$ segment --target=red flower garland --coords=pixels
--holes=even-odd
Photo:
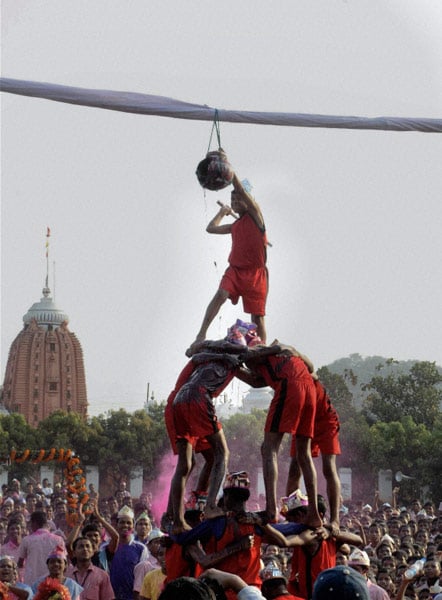
[[[34,600],[72,600],[68,588],[61,584],[61,583],[58,579],[47,577],[40,583],[37,589],[37,592],[34,597]]]
[[[67,497],[68,511],[66,517],[67,522],[71,527],[75,526],[78,520],[78,503],[84,506],[90,498],[86,492],[86,480],[83,475],[83,471],[80,466],[80,459],[76,457],[71,449],[66,450],[62,448],[58,450],[58,457],[56,448],[51,448],[48,453],[44,448],[34,453],[27,449],[21,454],[14,449],[10,452],[10,462],[22,463],[29,459],[34,464],[55,460],[66,463],[63,473],[67,482]],[[85,510],[85,514],[91,511]]]

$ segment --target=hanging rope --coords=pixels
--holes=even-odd
[[[218,149],[222,149],[221,142],[220,127],[219,120],[219,116],[218,109],[215,109],[215,113],[211,131],[207,153],[209,153],[211,147],[213,135],[214,131],[216,131],[218,144]]]

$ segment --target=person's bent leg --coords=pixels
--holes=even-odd
[[[311,454],[311,438],[296,435],[297,458],[304,478],[304,481],[308,498],[308,510],[306,520],[306,524],[314,527],[318,527],[322,526],[322,520],[319,514],[317,504],[317,476],[316,471]]]
[[[326,480],[327,494],[330,507],[330,522],[335,535],[339,530],[339,509],[341,490],[341,486],[336,466],[336,455],[332,454],[322,455],[323,474]]]
[[[185,521],[184,516],[184,496],[186,483],[192,467],[193,447],[186,439],[177,439],[178,461],[172,480],[170,493],[172,502],[173,524],[172,533],[176,534],[191,528]]]
[[[275,520],[277,511],[277,491],[278,469],[278,454],[280,445],[283,437],[283,433],[275,432],[264,432],[264,440],[261,449],[264,482],[266,498],[266,511],[271,521]]]
[[[216,500],[218,492],[224,480],[226,472],[229,454],[226,440],[222,429],[217,432],[207,437],[207,439],[212,446],[214,459],[212,468],[209,479],[207,502],[205,510],[205,518],[212,518],[224,515],[224,511],[216,505]]]
[[[264,344],[266,343],[267,335],[266,337],[265,316],[259,315],[251,314],[251,321],[256,324],[257,328],[257,333],[258,335],[261,339]]]

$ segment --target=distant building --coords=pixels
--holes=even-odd
[[[274,394],[273,388],[268,387],[262,388],[250,388],[243,398],[242,412],[247,414],[251,413],[252,409],[259,409],[266,410],[268,409]]]
[[[69,317],[56,306],[51,296],[46,277],[46,282],[40,302],[33,304],[23,318],[24,327],[12,343],[9,353],[2,393],[2,405],[8,411],[22,414],[30,426],[37,426],[39,422],[58,410],[78,413],[86,419],[88,407],[82,348],[78,339],[68,328]]]
[[[238,403],[236,403],[225,393],[214,399],[217,415],[222,421],[237,413],[248,414],[252,413],[252,409],[257,409],[268,410],[271,401],[273,397],[274,391],[269,387],[265,387],[263,388],[251,388],[243,395],[242,400]]]

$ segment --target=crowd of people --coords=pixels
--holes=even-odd
[[[237,598],[315,598],[315,581],[335,566],[358,572],[364,580],[370,599],[425,600],[442,598],[441,562],[442,556],[442,507],[416,500],[408,506],[396,506],[396,489],[392,505],[374,500],[371,505],[361,502],[342,504],[339,511],[339,532],[332,531],[325,499],[318,496],[318,510],[324,525],[314,529],[308,526],[308,498],[298,490],[281,500],[279,518],[273,523],[267,522],[265,510],[249,512],[247,504],[250,494],[247,472],[228,474],[223,487],[221,507],[224,515],[204,520],[205,497],[192,492],[185,504],[185,518],[190,527],[175,536],[162,531],[151,513],[155,497],[149,492],[134,500],[123,482],[113,496],[100,498],[98,494],[90,500],[92,511],[85,515],[80,505],[74,527],[67,526],[66,516],[66,489],[60,483],[54,486],[25,483],[24,490],[16,478],[7,486],[3,486],[0,509],[0,598],[21,600],[59,598],[75,600],[156,600],[163,594],[162,598],[199,598],[196,591],[184,591],[196,585],[225,595],[230,600]]]

